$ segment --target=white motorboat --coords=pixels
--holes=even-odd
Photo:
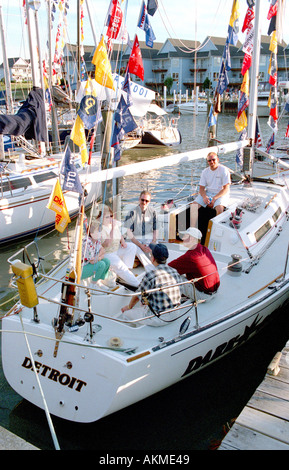
[[[190,100],[190,101],[185,102],[178,105],[177,108],[180,113],[186,115],[186,114],[190,114],[207,113],[208,111],[208,107],[206,102],[198,100],[197,103],[197,107],[194,100]]]
[[[134,135],[139,136],[140,140],[136,147],[141,148],[156,147],[163,146],[170,147],[179,145],[181,142],[181,134],[178,128],[178,123],[179,117],[174,116],[172,117],[167,114],[166,111],[155,104],[150,104],[146,115],[142,118],[136,120],[139,126],[134,132]]]

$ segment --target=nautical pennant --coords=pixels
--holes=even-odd
[[[109,61],[107,53],[106,46],[104,42],[104,38],[103,35],[97,47],[93,57],[92,62],[95,66],[95,78],[96,82],[105,87],[115,90],[114,85],[111,68],[111,65]]]
[[[151,48],[153,47],[153,43],[156,38],[150,23],[148,15],[147,8],[143,0],[141,8],[140,13],[138,24],[137,26],[141,29],[145,31],[146,37],[146,45]]]
[[[51,195],[48,203],[47,208],[52,210],[56,213],[55,220],[55,228],[62,234],[67,226],[71,221],[66,205],[59,181],[57,178],[53,191]]]
[[[285,138],[289,138],[289,124],[288,122],[287,128],[285,134]]]
[[[238,42],[239,24],[239,1],[237,0],[233,0],[233,3],[231,15],[228,28],[228,38],[229,44],[236,46],[237,42]]]
[[[129,72],[136,75],[142,80],[144,80],[144,70],[141,52],[137,35],[136,34],[131,54],[128,63],[128,68]]]
[[[242,32],[246,32],[244,31],[248,28],[255,16],[254,9],[253,7],[248,7],[244,20],[242,30]]]
[[[243,147],[239,149],[238,149],[236,153],[236,163],[238,168],[241,169],[242,169],[243,165]],[[247,133],[246,129],[243,129],[241,133],[240,132],[239,141],[241,141],[247,139]]]
[[[65,154],[61,169],[61,174],[65,177],[62,185],[62,189],[72,191],[81,194],[83,193],[83,190],[77,170],[71,158],[71,150],[68,144]]]
[[[125,134],[131,132],[138,127],[136,123],[133,118],[128,106],[125,102],[123,96],[121,96],[117,109],[115,113],[115,122],[111,145],[114,149],[114,161],[119,161],[121,154],[121,141]]]
[[[274,53],[272,53],[270,59],[268,72],[269,76],[269,83],[273,86],[277,86],[277,55]]]
[[[78,115],[77,114],[75,122],[70,135],[71,140],[79,147],[81,154],[81,158],[83,166],[88,160],[88,156],[86,142],[86,138],[84,126],[83,122],[80,116]]]
[[[257,148],[262,147],[262,141],[260,132],[259,121],[257,117],[256,122],[255,139],[254,143]]]
[[[275,139],[275,136],[274,131],[273,133],[269,140],[267,144],[266,151],[268,153],[269,153],[271,148],[274,143]]]
[[[241,87],[241,91],[239,100],[238,105],[238,113],[237,117],[235,121],[235,127],[238,132],[242,131],[246,126],[247,128],[247,116],[245,111],[249,104],[249,72],[247,71],[246,70]]]
[[[148,0],[147,3],[147,10],[149,15],[152,16],[154,15],[157,10],[158,6],[158,0]]]
[[[127,67],[124,78],[123,86],[122,87],[123,91],[125,91],[127,95],[126,105],[131,106],[133,103],[131,95],[130,80],[129,72],[128,67]]]
[[[227,88],[229,83],[228,75],[224,61],[222,61],[222,62],[219,74],[219,78],[218,83],[216,88],[216,92],[222,95]]]
[[[108,49],[111,50],[111,40],[113,39],[117,39],[121,29],[123,21],[123,14],[118,0],[111,0],[109,8],[107,17],[106,26],[108,27],[107,31],[108,43]]]
[[[213,105],[211,105],[210,111],[208,119],[208,128],[212,127],[212,126],[216,125],[217,121],[217,120],[216,116],[214,112]]]
[[[244,57],[242,66],[241,73],[244,76],[251,66],[252,62],[253,41],[254,29],[253,18],[254,20],[254,2],[248,3],[248,7],[247,11],[242,30],[243,33],[246,29],[246,37],[242,49],[245,54]]]

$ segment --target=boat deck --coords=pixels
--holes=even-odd
[[[282,352],[279,364],[276,356],[276,362],[268,367],[268,371],[264,379],[255,392],[244,409],[238,417],[230,430],[223,440],[218,450],[289,450],[289,344],[289,340]],[[277,375],[274,374],[276,370]]]

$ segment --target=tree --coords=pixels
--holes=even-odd
[[[171,94],[171,89],[173,85],[173,78],[171,77],[167,77],[164,81],[164,85],[166,86],[168,90],[168,94]]]
[[[208,77],[204,80],[204,81],[203,85],[204,89],[210,89],[212,85],[212,82],[210,81]]]

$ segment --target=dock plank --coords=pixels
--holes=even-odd
[[[244,426],[239,425],[237,421],[233,426],[228,434],[219,448],[219,450],[227,450],[231,449],[242,450],[289,450],[289,445],[276,439],[267,436],[261,433],[252,430]]]
[[[279,364],[279,371],[277,375],[266,374],[263,380],[238,417],[229,432],[225,437],[218,450],[289,450],[289,340],[283,349]]]

